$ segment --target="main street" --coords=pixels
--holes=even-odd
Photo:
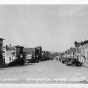
[[[38,80],[45,81],[51,81],[49,80],[54,81],[74,81],[72,82],[77,81],[83,81],[88,79],[88,68],[87,66],[77,67],[67,66],[63,64],[56,60],[52,60],[50,61],[45,61],[37,63],[35,63],[23,66],[3,68],[0,68],[0,82],[5,82],[10,81],[10,82],[14,81],[13,82],[17,81],[22,82],[26,81],[27,82],[35,82],[32,80],[35,80],[40,81]]]

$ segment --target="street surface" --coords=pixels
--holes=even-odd
[[[70,66],[66,66],[66,65],[60,63],[60,62],[56,60],[52,60],[50,61],[45,61],[37,63],[35,63],[23,66],[13,67],[4,68],[0,68],[0,82],[11,81],[15,81],[19,80],[20,82],[22,81],[26,81],[24,80],[29,81],[30,81],[30,80],[34,82],[33,80],[43,80],[44,82],[44,80],[48,81],[46,80],[51,81],[49,80],[56,81],[83,81],[88,80],[88,66],[86,65],[81,67],[77,67],[73,66],[75,67]]]

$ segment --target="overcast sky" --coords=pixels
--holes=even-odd
[[[15,44],[21,44],[25,46],[26,47],[33,47],[41,45],[43,48],[44,49],[54,51],[62,51],[65,49],[69,48],[69,47],[73,46],[74,41],[77,40],[77,41],[86,40],[88,39],[88,5],[6,5],[1,5],[0,8],[0,36],[4,38],[8,41],[12,42]]]

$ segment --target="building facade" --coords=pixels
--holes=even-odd
[[[76,48],[76,56],[77,54],[80,58],[81,60],[83,58],[87,63],[88,61],[88,41],[86,40],[87,41],[76,42],[75,46]]]

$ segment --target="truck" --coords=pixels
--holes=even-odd
[[[43,47],[39,46],[37,47],[36,47],[32,49],[31,48],[31,53],[29,53],[27,54],[26,52],[26,63],[38,63],[42,57],[42,48]],[[29,49],[29,51],[30,51],[30,50]]]

